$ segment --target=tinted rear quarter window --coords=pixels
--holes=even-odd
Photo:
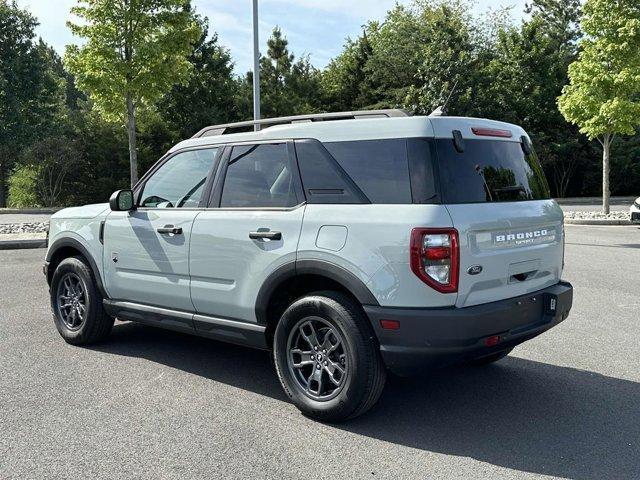
[[[412,203],[409,170],[407,158],[407,152],[406,139],[385,139],[383,140],[368,140],[324,143],[325,147],[338,163],[365,194],[372,203],[403,204]]]
[[[355,204],[370,203],[355,184],[340,167],[325,148],[322,143],[314,139],[295,140],[295,147],[303,185],[308,203],[317,204]]]
[[[437,139],[436,143],[441,192],[444,203],[468,203],[536,200],[551,198],[547,183],[534,151],[526,156],[519,142],[490,140],[464,140],[464,152],[457,152],[452,139]]]

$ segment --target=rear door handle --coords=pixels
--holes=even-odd
[[[175,227],[172,225],[166,225],[163,227],[157,228],[157,232],[161,234],[171,234],[178,235],[182,234],[182,228],[180,227]]]
[[[249,238],[254,240],[258,239],[281,240],[282,236],[281,232],[275,231],[255,231],[249,233]]]

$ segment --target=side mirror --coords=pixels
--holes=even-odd
[[[134,205],[133,194],[132,190],[126,189],[116,191],[112,194],[109,201],[110,209],[113,211],[130,211],[134,209]]]

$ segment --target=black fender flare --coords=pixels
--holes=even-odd
[[[93,274],[97,287],[104,299],[109,298],[104,287],[100,273],[94,258],[83,244],[74,238],[65,237],[54,241],[48,249],[45,259],[48,265],[56,253],[63,248],[69,247],[79,251],[88,262]],[[47,281],[49,282],[53,275],[53,271],[49,271],[47,277]]]
[[[279,267],[271,273],[263,283],[256,298],[255,313],[259,325],[266,325],[268,321],[267,311],[270,298],[281,283],[293,277],[300,275],[316,275],[323,276],[338,283],[354,295],[357,300],[363,305],[379,306],[378,301],[364,282],[346,269],[336,264],[324,260],[309,259],[289,262]]]

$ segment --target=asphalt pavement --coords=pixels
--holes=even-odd
[[[45,250],[0,251],[0,479],[84,478],[99,479],[281,478],[504,479],[554,478],[599,480],[640,479],[640,229],[636,227],[601,227],[567,226],[566,277],[575,287],[574,307],[568,319],[556,328],[523,345],[497,364],[480,368],[453,368],[410,379],[391,378],[378,405],[366,415],[343,425],[324,425],[307,419],[285,400],[267,353],[118,321],[108,342],[87,349],[65,345],[52,324],[47,290],[40,268]]]

